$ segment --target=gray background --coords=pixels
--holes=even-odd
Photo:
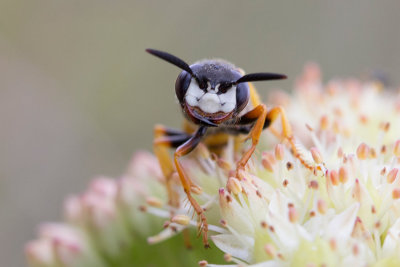
[[[399,15],[400,1],[367,1],[363,0],[345,1],[214,1],[133,1],[75,0],[65,1],[43,0],[0,0],[0,252],[1,266],[22,266],[24,262],[22,249],[25,242],[35,237],[36,226],[42,221],[59,220],[62,216],[62,201],[66,195],[83,191],[91,178],[98,174],[116,177],[121,174],[134,151],[141,148],[149,149],[152,139],[152,127],[156,122],[179,127],[181,118],[175,99],[173,86],[179,70],[144,53],[145,48],[150,47],[165,50],[177,55],[191,63],[205,57],[220,57],[228,59],[249,72],[262,71],[283,72],[291,77],[287,81],[263,83],[258,86],[265,96],[267,89],[278,87],[289,90],[305,62],[314,61],[320,64],[326,79],[338,76],[364,77],[373,70],[385,71],[395,86],[400,83],[400,23]]]

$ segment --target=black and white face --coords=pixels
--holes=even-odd
[[[231,64],[224,61],[214,60],[206,60],[192,65],[191,68],[195,74],[195,78],[184,71],[179,75],[176,84],[176,93],[182,107],[188,109],[189,113],[194,112],[213,121],[221,122],[228,119],[242,110],[247,103],[249,98],[249,90],[247,84],[236,84],[235,81],[239,79],[243,74],[235,67]]]
[[[219,112],[228,113],[232,112],[236,107],[236,86],[232,85],[216,84],[214,88],[208,80],[205,86],[207,87],[201,89],[199,85],[196,80],[192,78],[189,86],[185,95],[185,99],[186,103],[193,107],[197,107],[201,109],[204,113],[215,113]]]

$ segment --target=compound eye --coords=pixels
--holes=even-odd
[[[205,79],[198,79],[197,82],[199,86],[200,89],[205,90],[206,90],[208,85],[207,84],[207,80]]]
[[[232,86],[232,84],[230,83],[221,83],[218,89],[218,92],[222,93],[226,93]]]

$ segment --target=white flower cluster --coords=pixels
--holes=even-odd
[[[336,80],[323,86],[317,66],[310,65],[298,80],[293,95],[277,92],[272,97],[272,102],[283,106],[291,123],[295,140],[295,151],[287,142],[276,138],[278,124],[265,132],[255,154],[238,177],[232,177],[240,152],[235,151],[233,138],[220,156],[212,155],[203,144],[182,160],[185,170],[195,184],[199,186],[193,194],[204,210],[209,224],[209,233],[215,246],[225,253],[228,266],[400,266],[400,94],[383,87],[379,82],[362,82],[355,80]],[[147,154],[139,154],[127,175],[119,180],[97,179],[83,196],[69,198],[66,205],[67,224],[45,224],[40,232],[40,238],[28,244],[26,250],[31,266],[107,266],[102,256],[117,254],[120,244],[132,242],[130,233],[139,225],[142,230],[148,221],[137,213],[137,203],[142,201],[141,210],[165,219],[164,230],[148,239],[149,243],[160,242],[188,228],[197,229],[197,218],[186,197],[177,175],[171,177],[170,186],[178,203],[168,203],[165,182],[155,158]],[[199,266],[218,266],[204,261],[199,262]]]

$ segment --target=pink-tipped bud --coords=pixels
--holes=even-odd
[[[233,177],[231,177],[228,179],[227,186],[228,191],[236,195],[242,192],[242,187],[239,180]]]
[[[395,156],[400,157],[400,140],[397,140],[395,143],[394,147],[393,152]]]
[[[283,160],[284,156],[284,146],[281,144],[277,144],[275,147],[275,158],[280,161]]]
[[[335,170],[333,170],[329,173],[329,177],[331,181],[332,185],[336,186],[339,185],[339,175],[337,171]]]
[[[172,217],[171,222],[172,222],[182,225],[188,225],[190,222],[190,218],[188,216],[181,214],[177,215],[176,215]]]
[[[395,199],[399,199],[400,197],[400,188],[395,188],[392,192],[392,198]]]
[[[363,143],[362,143],[358,146],[357,151],[357,156],[360,160],[364,160],[367,159],[367,158],[369,154],[369,148],[367,144]]]
[[[318,200],[317,204],[317,208],[319,212],[319,213],[324,214],[326,213],[328,206],[327,208],[327,204],[324,200],[320,199],[321,200]]]
[[[319,164],[322,163],[323,159],[322,161],[322,156],[318,149],[316,147],[312,147],[310,150],[315,163]]]
[[[388,174],[387,177],[387,181],[388,183],[392,183],[394,182],[396,178],[398,173],[398,169],[397,168],[393,168]]]
[[[266,244],[264,247],[264,252],[265,250],[266,254],[272,258],[275,258],[277,254],[275,246],[272,244]]]
[[[289,218],[290,222],[294,223],[298,221],[299,217],[299,215],[297,211],[294,206],[290,206],[292,207],[289,207]]]
[[[342,183],[346,183],[348,181],[349,177],[347,169],[343,166],[342,165],[339,169],[339,181]]]

